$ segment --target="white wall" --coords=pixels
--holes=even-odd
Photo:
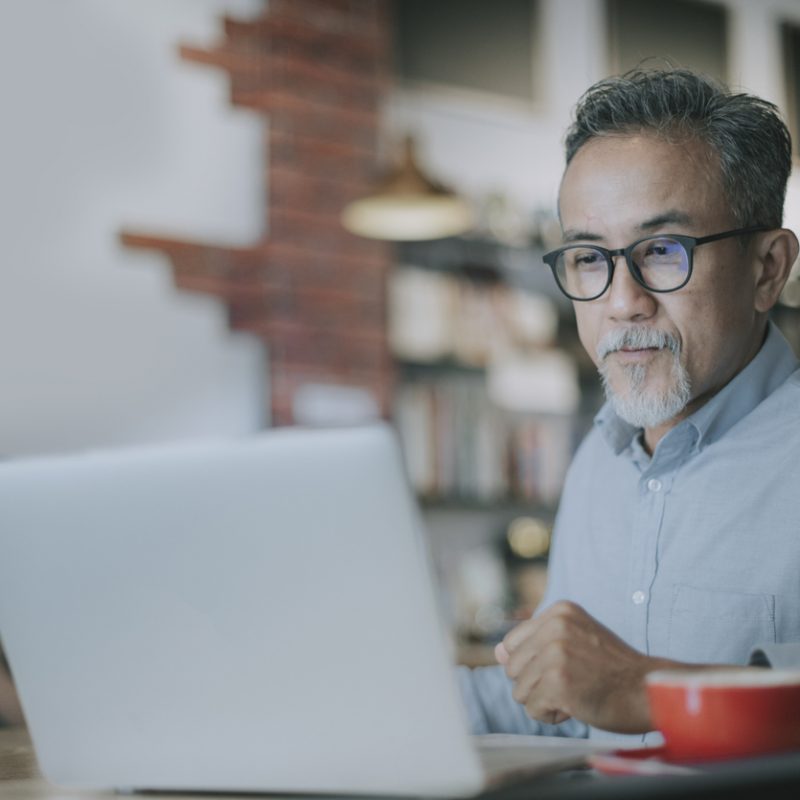
[[[562,140],[576,100],[591,84],[608,74],[605,0],[539,0],[541,9],[540,50],[536,67],[540,72],[541,97],[527,110],[453,91],[415,90],[396,89],[385,108],[386,129],[396,133],[415,132],[420,144],[420,159],[432,174],[471,197],[480,198],[500,189],[528,213],[538,209],[555,210],[557,190],[564,163]],[[783,78],[778,25],[784,18],[800,22],[800,2],[795,0],[719,0],[729,11],[729,45],[731,82],[784,106]],[[791,182],[787,208],[787,223],[800,230],[800,180],[796,174]]]
[[[262,6],[257,0],[22,0],[0,3],[0,216],[2,223],[0,266],[0,457],[131,442],[247,432],[263,423],[266,388],[261,345],[248,337],[228,333],[223,306],[213,299],[186,295],[172,288],[168,262],[158,254],[121,248],[116,237],[123,226],[227,242],[248,243],[260,235],[265,217],[261,171],[263,124],[257,116],[229,109],[226,77],[219,71],[178,61],[176,42],[211,43],[218,32],[217,18],[225,8],[246,17]]]
[[[418,136],[421,163],[436,177],[476,200],[499,190],[528,212],[538,208],[554,209],[557,189],[563,167],[562,139],[575,101],[589,85],[605,73],[605,4],[600,0],[540,0],[539,52],[534,66],[539,96],[529,108],[456,91],[397,89],[384,109],[387,131],[413,132]]]
[[[785,109],[787,100],[783,83],[782,58],[779,26],[782,21],[790,21],[800,26],[800,2],[796,0],[765,0],[755,3],[750,0],[727,0],[726,5],[730,8],[732,25],[730,30],[729,43],[731,55],[731,83],[764,97]],[[784,224],[800,235],[800,175],[795,167],[789,182],[784,212]],[[795,266],[796,271],[800,265],[799,261]]]

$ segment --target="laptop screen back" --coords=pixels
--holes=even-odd
[[[466,734],[415,506],[407,488],[396,443],[388,427],[328,431],[282,430],[232,442],[165,446],[0,464],[0,633],[16,678],[41,767],[54,782],[75,786],[205,790],[458,794],[478,790],[483,779]]]

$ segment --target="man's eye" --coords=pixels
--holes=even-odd
[[[583,251],[577,253],[574,258],[574,262],[576,266],[581,268],[598,266],[603,260],[601,255],[595,251]]]
[[[645,258],[659,259],[668,258],[676,256],[681,253],[681,245],[677,242],[668,239],[666,240],[659,240],[648,243],[645,252]]]

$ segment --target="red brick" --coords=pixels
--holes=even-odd
[[[336,254],[335,250],[344,250],[348,252],[373,254],[380,251],[380,246],[373,241],[361,238],[349,233],[342,227],[338,213],[320,213],[313,210],[280,206],[270,210],[270,237],[274,239],[315,241],[324,240],[327,244],[319,249],[326,249],[333,258]]]
[[[270,271],[284,268],[290,271],[309,270],[324,273],[330,269],[332,255],[329,249],[317,247],[313,241],[303,239],[291,240],[278,240],[270,238],[264,241],[259,247],[270,263]],[[390,261],[390,249],[387,243],[378,242],[369,250],[339,252],[335,253],[336,265],[343,269],[382,271],[386,269]]]
[[[124,245],[159,250],[171,260],[175,283],[182,289],[214,295],[227,303],[231,328],[251,331],[265,340],[270,352],[272,420],[277,424],[291,424],[294,392],[308,380],[363,386],[373,392],[387,414],[392,400],[393,370],[386,339],[386,280],[391,262],[391,247],[347,234],[338,220],[346,203],[369,192],[377,172],[376,158],[381,99],[388,85],[388,3],[384,0],[272,0],[260,19],[244,22],[224,19],[225,40],[212,48],[181,47],[184,59],[225,69],[231,77],[231,102],[270,115],[264,146],[265,177],[270,195],[264,238],[249,247],[232,247],[126,232],[120,235]]]
[[[379,64],[385,58],[386,36],[382,36],[379,23],[370,21],[369,16],[326,30],[314,21],[323,19],[319,15],[304,9],[301,3],[292,2],[283,13],[271,12],[266,16],[250,21],[240,21],[229,18],[224,19],[225,34],[234,41],[249,39],[272,44],[290,43],[310,48],[314,47]]]
[[[371,191],[371,183],[366,179],[358,183],[347,176],[343,179],[328,173],[320,174],[300,169],[293,166],[276,166],[271,169],[268,182],[269,188],[268,206],[272,209],[285,208],[293,208],[332,215],[336,218],[340,216],[342,209],[352,200],[365,195]]]
[[[216,286],[218,295],[226,297],[230,310],[231,324],[237,327],[256,327],[264,322],[271,324],[276,321],[299,322],[319,327],[338,327],[347,331],[356,319],[361,326],[381,328],[386,324],[384,302],[379,298],[370,297],[361,292],[352,292],[334,288],[321,288],[317,286],[276,287],[261,283],[254,286],[231,283]]]
[[[254,320],[244,325],[233,323],[233,329],[247,331],[263,337],[269,342],[270,355],[274,354],[284,362],[301,365],[316,365],[350,374],[365,370],[389,370],[389,360],[384,329],[377,327],[365,328],[353,322],[346,330],[340,325],[323,326],[293,320],[267,319],[258,321]]]
[[[302,134],[293,135],[270,130],[269,156],[271,164],[279,167],[292,168],[310,175],[321,176],[331,180],[342,177],[349,182],[356,181],[367,184],[375,172],[374,156],[366,149],[354,147],[348,143],[339,143]]]
[[[379,107],[377,103],[367,99],[357,106],[351,103],[344,105],[334,96],[307,96],[301,92],[293,91],[284,87],[258,86],[240,88],[234,81],[231,91],[231,101],[236,105],[267,113],[283,112],[301,115],[310,113],[331,115],[336,123],[348,119],[358,126],[377,126],[379,119]]]

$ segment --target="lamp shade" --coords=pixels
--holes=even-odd
[[[472,227],[472,213],[467,203],[455,194],[425,176],[416,162],[413,138],[407,137],[404,142],[402,156],[399,166],[380,182],[373,194],[350,203],[343,209],[341,220],[344,227],[352,233],[369,238],[398,241],[414,241],[440,238],[461,234]]]

